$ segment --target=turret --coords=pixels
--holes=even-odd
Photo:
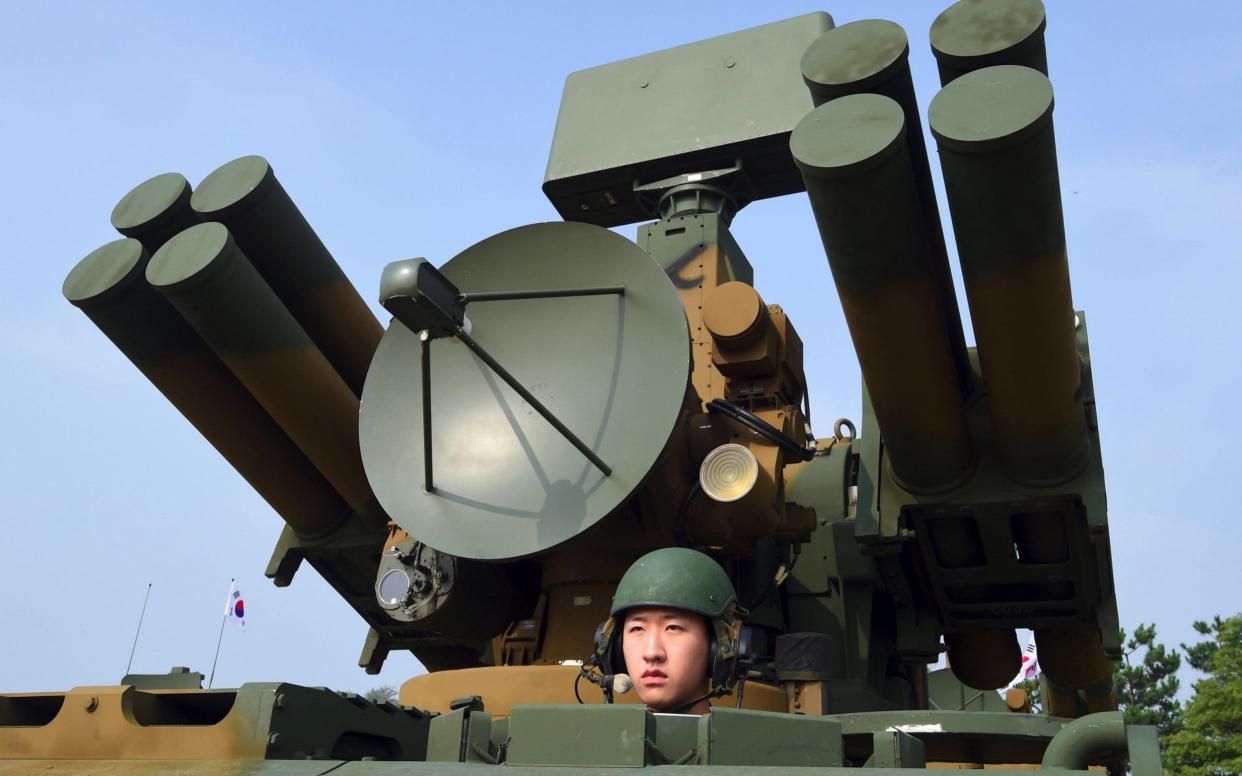
[[[378,322],[262,157],[246,156],[219,167],[194,189],[175,172],[147,180],[118,202],[112,222],[127,237],[96,250],[69,274],[64,292],[200,430],[287,522],[267,572],[281,586],[308,559],[369,624],[361,665],[376,672],[391,649],[411,649],[432,673],[407,684],[405,700],[447,712],[453,699],[488,693],[518,702],[515,689],[553,681],[547,700],[565,700],[624,568],[648,550],[678,544],[709,554],[730,576],[751,619],[752,707],[829,713],[926,707],[926,666],[946,650],[957,679],[977,689],[1004,687],[1020,663],[1015,627],[1035,630],[1055,710],[1070,716],[1111,707],[1110,662],[1120,650],[1085,314],[1073,309],[1043,43],[1043,7],[1035,0],[957,3],[938,18],[930,33],[944,83],[926,121],[936,142],[976,344],[966,342],[910,68],[908,35],[894,23],[868,19],[837,27],[827,14],[811,14],[577,72],[568,77],[542,189],[565,221],[521,226],[481,240],[452,257],[400,258],[383,271],[376,301],[393,316]],[[806,192],[827,257],[828,273],[805,280],[841,304],[863,378],[863,417],[814,432],[804,359],[804,331],[764,289],[729,227],[753,201]],[[816,665],[799,669],[789,656],[812,643]],[[643,222],[633,242],[608,228]]]

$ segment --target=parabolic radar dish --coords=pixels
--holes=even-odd
[[[532,224],[495,235],[463,251],[439,269],[467,299],[468,335],[612,471],[608,474],[592,462],[459,337],[420,340],[420,335],[394,318],[376,352],[361,399],[360,436],[365,472],[383,507],[400,526],[426,544],[460,557],[500,561],[529,556],[559,545],[603,519],[634,492],[663,451],[681,415],[690,373],[690,341],[685,313],[675,289],[662,268],[634,243],[601,227],[569,222]],[[433,489],[425,488],[423,389],[423,346],[428,348]],[[494,300],[474,294],[620,287],[620,293]]]

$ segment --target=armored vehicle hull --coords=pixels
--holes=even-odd
[[[285,683],[204,690],[185,672],[63,692],[0,695],[0,772],[463,773],[500,767],[596,774],[641,767],[752,774],[802,769],[975,767],[1154,774],[1161,768],[1153,728],[1125,725],[1111,683],[1120,648],[1100,438],[1085,314],[1072,301],[1040,0],[960,0],[930,26],[942,84],[926,115],[943,175],[976,346],[967,346],[902,27],[874,19],[840,24],[818,12],[574,73],[567,79],[542,189],[564,221],[523,226],[488,237],[447,260],[401,259],[381,272],[378,299],[392,319],[377,320],[262,156],[229,161],[194,187],[177,173],[146,180],[123,198],[112,217],[123,238],[92,252],[71,271],[63,291],[252,486],[286,523],[266,573],[279,586],[290,585],[305,560],[368,624],[359,665],[375,674],[393,650],[410,650],[429,671],[404,683],[397,704]],[[701,715],[653,712],[603,657],[617,580],[637,557],[669,545],[689,548],[734,586],[746,622],[714,634],[713,655],[728,654],[728,676],[710,668],[712,711]],[[863,378],[861,423],[843,419],[815,434],[802,338],[787,310],[760,295],[753,267],[729,227],[753,201],[806,194],[826,255],[825,302],[834,286]],[[1040,652],[1042,710],[1013,681],[1023,665],[1016,629],[1030,629]],[[609,229],[639,223],[634,241]],[[943,652],[949,667],[928,672]]]

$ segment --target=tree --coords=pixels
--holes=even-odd
[[[1211,623],[1196,621],[1193,625],[1196,631],[1203,635],[1212,637],[1211,639],[1189,646],[1182,644],[1182,648],[1186,653],[1188,661],[1193,668],[1204,673],[1209,673],[1210,662],[1219,645],[1220,633],[1225,624],[1220,615],[1216,615]]]
[[[1017,688],[1026,691],[1030,712],[1038,714],[1043,713],[1042,689],[1040,685],[1040,681],[1038,677],[1028,679],[1018,684]]]
[[[397,691],[394,687],[387,685],[382,685],[371,689],[365,693],[365,698],[375,703],[396,702],[398,697]]]
[[[1177,776],[1235,776],[1242,773],[1242,613],[1223,620],[1218,616],[1210,623],[1200,621],[1194,622],[1194,629],[1209,639],[1193,646],[1182,645],[1192,666],[1205,673],[1206,677],[1194,683],[1194,695],[1186,705],[1183,729],[1168,738],[1165,759],[1166,769]]]
[[[1114,681],[1118,703],[1128,724],[1156,725],[1163,746],[1168,737],[1178,731],[1182,724],[1180,704],[1176,697],[1180,685],[1176,673],[1181,665],[1181,657],[1176,650],[1169,650],[1156,640],[1156,625],[1139,624],[1131,637],[1127,640],[1125,630],[1120,631],[1123,644],[1123,660],[1114,666]],[[1138,654],[1142,650],[1141,661]]]

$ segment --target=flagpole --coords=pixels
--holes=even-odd
[[[137,628],[125,674],[129,675],[132,667],[132,663],[136,649],[147,606],[152,585],[152,583],[148,583],[148,587],[144,599],[144,603],[141,612],[139,622]]]
[[[212,668],[209,680],[208,689],[212,687],[215,673],[225,625],[227,622],[229,615],[227,610],[222,620],[217,646],[213,660]],[[230,579],[230,593],[232,589],[232,585],[235,581],[235,577]]]

